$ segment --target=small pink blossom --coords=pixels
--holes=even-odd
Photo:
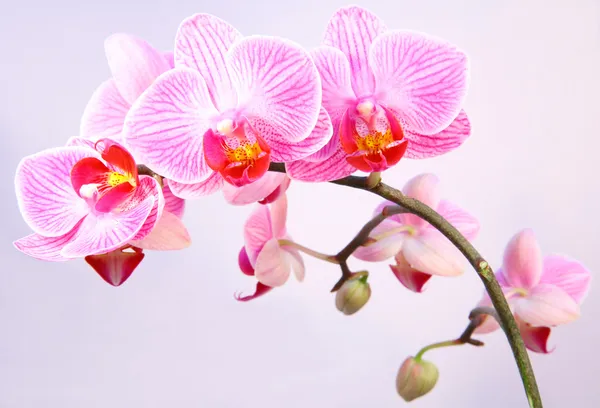
[[[512,309],[527,347],[534,352],[549,353],[547,343],[552,327],[572,322],[580,316],[580,306],[588,291],[591,279],[590,273],[583,265],[576,261],[563,256],[553,255],[542,257],[541,250],[532,229],[525,229],[514,235],[505,249],[502,268],[497,271],[496,276]],[[488,333],[500,328],[493,318],[488,317],[482,326],[477,329],[477,333]],[[479,305],[490,306],[491,302],[486,293]]]
[[[176,195],[187,198],[217,191],[225,181],[236,186],[242,186],[260,179],[267,171],[271,161],[286,162],[304,158],[316,152],[328,142],[333,132],[328,114],[321,107],[321,86],[318,72],[308,53],[295,43],[278,37],[256,36],[244,37],[232,26],[220,19],[208,14],[196,14],[182,21],[176,36],[174,56],[175,68],[161,75],[134,104],[127,117],[124,131],[127,144],[143,162],[155,171],[172,181],[171,187]]]
[[[85,108],[81,122],[80,133],[81,137],[96,140],[103,138],[109,138],[118,142],[122,142],[122,131],[126,116],[131,106],[135,101],[159,75],[173,68],[173,54],[169,52],[162,52],[157,50],[144,40],[128,34],[119,33],[112,35],[105,40],[105,52],[112,75],[112,78],[102,83],[93,94]]]
[[[396,164],[404,156],[411,158],[423,158],[437,156],[459,147],[470,134],[470,125],[466,115],[461,109],[467,92],[468,82],[468,58],[462,51],[446,41],[417,32],[388,30],[382,20],[367,10],[356,6],[340,8],[330,20],[326,30],[323,45],[312,51],[312,56],[321,76],[324,107],[329,114],[334,127],[334,134],[331,140],[319,153],[319,160],[300,160],[287,166],[291,178],[309,181],[326,181],[348,176],[358,169],[365,172],[382,171]]]
[[[282,244],[281,240],[292,241],[287,233],[285,224],[287,216],[287,198],[284,193],[270,205],[261,205],[251,214],[244,226],[244,238],[245,244],[238,257],[240,268],[244,274],[257,277],[258,283],[255,295],[242,297],[236,296],[240,300],[248,300],[253,299],[267,292],[272,288],[281,286],[287,282],[292,270],[297,280],[303,281],[305,272],[304,263],[298,251],[291,246]]]
[[[421,292],[431,275],[448,276],[457,276],[463,273],[466,265],[464,257],[453,244],[436,229],[428,223],[415,215],[409,214],[398,214],[388,218],[372,231],[370,235],[375,241],[356,250],[353,255],[359,259],[372,262],[382,261],[395,256],[396,264],[389,267],[401,283],[412,291]],[[479,223],[475,218],[454,204],[440,198],[439,180],[434,174],[422,174],[411,179],[402,190],[405,195],[419,200],[434,209],[449,221],[468,239],[474,239],[479,230]],[[377,207],[375,214],[379,214],[386,206],[395,204],[385,201]]]

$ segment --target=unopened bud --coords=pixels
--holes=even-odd
[[[371,293],[371,289],[369,284],[367,281],[368,274],[365,273],[360,276],[354,277],[346,281],[336,293],[336,297],[335,301],[337,309],[346,315],[352,315],[362,308],[369,300]]]
[[[397,392],[405,401],[409,402],[426,394],[432,390],[436,384],[439,375],[437,367],[431,362],[420,359],[418,360],[412,357],[408,357],[402,364],[397,374],[396,383]]]

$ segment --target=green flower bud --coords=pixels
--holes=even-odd
[[[433,389],[437,382],[439,374],[437,367],[433,363],[421,359],[417,361],[414,357],[409,357],[402,364],[397,374],[396,383],[397,392],[405,401],[409,402],[426,394]]]
[[[362,308],[369,300],[371,293],[371,289],[367,279],[368,276],[365,272],[364,274],[354,277],[346,281],[336,293],[336,297],[335,302],[337,309],[346,315],[352,315]]]

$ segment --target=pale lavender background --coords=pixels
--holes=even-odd
[[[110,288],[82,261],[54,265],[31,259],[14,250],[11,241],[30,232],[17,211],[12,182],[15,167],[22,156],[62,143],[77,133],[81,111],[95,87],[110,75],[103,54],[103,38],[121,30],[138,34],[162,49],[170,49],[179,21],[195,12],[209,12],[222,17],[247,34],[272,34],[288,37],[310,47],[318,45],[328,18],[344,1],[323,0],[281,1],[141,0],[137,3],[113,0],[26,0],[3,4],[0,19],[0,115],[3,215],[1,239],[0,306],[0,408],[83,407],[338,407],[393,407],[405,405],[394,391],[395,372],[402,360],[425,344],[457,335],[463,329],[468,311],[480,297],[481,284],[471,270],[459,279],[435,280],[425,295],[415,295],[400,287],[384,264],[370,266],[374,296],[368,306],[352,319],[337,313],[328,290],[339,276],[336,267],[310,260],[305,284],[292,283],[251,304],[235,303],[233,291],[251,289],[254,282],[237,271],[236,256],[241,243],[242,222],[251,209],[225,206],[220,194],[189,204],[186,220],[195,244],[181,253],[151,253],[125,286]],[[472,84],[466,107],[473,123],[473,137],[460,150],[441,158],[419,162],[406,160],[385,175],[387,181],[399,187],[410,177],[426,170],[438,173],[444,184],[446,195],[478,216],[484,226],[475,244],[497,267],[505,243],[520,227],[534,227],[545,253],[562,252],[582,260],[593,271],[598,271],[598,215],[598,129],[600,82],[599,2],[592,0],[379,1],[361,2],[383,17],[390,27],[418,29],[448,38],[469,52],[472,63]],[[510,351],[501,333],[485,336],[486,347],[448,349],[428,354],[442,372],[437,388],[428,396],[412,404],[416,407],[525,407],[526,403]],[[547,408],[600,406],[598,355],[600,303],[595,285],[583,307],[583,318],[553,334],[556,351],[550,356],[531,355]],[[298,241],[328,253],[339,249],[369,216],[377,198],[331,185],[295,185],[290,189],[290,230]]]

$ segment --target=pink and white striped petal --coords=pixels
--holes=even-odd
[[[266,206],[260,205],[254,210],[244,224],[244,241],[247,254],[251,264],[255,266],[257,256],[266,242],[274,237],[272,229],[270,209]]]
[[[92,139],[88,139],[80,137],[72,137],[67,140],[67,142],[64,146],[71,146],[84,147],[95,150],[96,141]]]
[[[291,267],[286,251],[283,250],[279,244],[277,239],[271,239],[265,243],[265,244],[258,254],[255,264],[255,275],[259,282],[270,287],[276,287],[281,286],[286,283],[289,278],[291,271]]]
[[[127,34],[119,33],[112,35],[105,40],[105,50],[109,66],[119,92],[127,103],[132,104],[153,82],[159,75],[170,69],[169,61],[162,52],[158,51],[143,39]]]
[[[179,250],[189,247],[191,244],[191,238],[185,226],[179,217],[165,210],[162,215],[150,233],[140,240],[132,240],[130,244],[141,249],[162,251]]]
[[[234,86],[238,92],[238,104],[242,109],[241,114],[247,116],[255,130],[269,143],[285,143],[300,142],[308,137],[316,125],[321,105],[321,83],[318,72],[308,53],[299,45],[283,38],[262,36],[250,36],[238,41],[230,48],[227,59]]]
[[[540,282],[542,271],[542,254],[534,233],[531,229],[524,229],[513,236],[507,245],[504,252],[502,270],[508,284],[515,288],[531,289]]]
[[[349,60],[352,74],[352,86],[356,95],[361,96],[367,94],[372,94],[375,88],[375,79],[369,64],[369,50],[374,40],[387,29],[382,20],[366,9],[356,6],[350,6],[339,9],[329,21],[325,35],[324,44],[340,49]]]
[[[460,231],[462,235],[469,240],[475,239],[478,234],[480,227],[478,220],[473,216],[458,206],[446,200],[441,200],[437,208],[437,212],[441,215],[455,227]],[[429,223],[428,228],[433,228]]]
[[[394,111],[399,117],[413,132],[430,135],[440,132],[449,126],[459,113],[467,92],[468,82],[468,57],[460,50],[443,40],[420,33],[405,31],[390,31],[381,35],[374,41],[370,50],[369,61],[374,73],[377,85],[376,90],[378,101]]]
[[[313,162],[305,160],[301,160],[289,163],[286,163],[286,170],[289,177],[293,180],[297,180],[309,182],[325,182],[339,179],[353,174],[357,169],[346,161],[347,154],[342,149],[338,139],[336,139],[338,145],[334,154],[327,159],[321,162]]]
[[[114,140],[120,142],[122,138],[122,131],[126,116],[129,110],[130,105],[121,95],[118,90],[114,79],[110,79],[101,84],[92,95],[86,106],[81,120],[80,129],[80,137],[96,140],[103,138],[109,138]]]
[[[352,87],[351,71],[349,61],[342,51],[336,48],[328,46],[321,46],[311,51],[311,56],[321,77],[322,91],[322,103],[332,118],[332,121],[340,120],[343,114],[352,104],[356,102],[356,96]]]
[[[213,194],[220,190],[225,184],[222,176],[218,172],[213,172],[207,179],[198,183],[189,184],[179,183],[174,181],[170,181],[170,186],[171,190],[174,195],[183,199],[195,199]]]
[[[79,221],[91,211],[87,203],[75,192],[71,183],[70,173],[75,163],[86,157],[101,157],[94,151],[84,147],[69,146],[49,149],[23,158],[17,167],[15,179],[15,184],[18,206],[25,221],[34,232],[49,237],[57,237],[65,234],[72,230]]]
[[[407,182],[401,191],[407,196],[418,200],[436,210],[440,201],[441,191],[439,184],[439,180],[436,175],[429,173],[425,173],[414,177]],[[421,218],[415,215],[406,213],[400,216],[404,224],[410,225],[419,228],[424,228],[429,225],[428,223]]]
[[[370,262],[380,262],[395,256],[401,250],[405,235],[399,230],[400,224],[392,220],[386,219],[375,228],[369,236],[376,239],[381,236],[378,240],[356,249],[352,255],[358,259]]]
[[[149,197],[153,197],[154,201],[154,204],[150,213],[146,219],[142,227],[133,239],[134,240],[140,240],[146,237],[154,229],[161,218],[165,207],[165,200],[161,188],[156,179],[150,176],[141,175],[139,179],[140,183],[136,189],[134,195],[126,202],[120,206],[119,211],[128,211],[139,205]]]
[[[523,321],[534,326],[545,326],[550,327],[568,323],[577,319],[580,315],[580,310],[579,306],[571,296],[562,289],[556,286],[547,284],[539,284],[534,287],[526,297],[518,298],[515,302],[515,314],[519,316]]]
[[[196,14],[187,18],[180,25],[175,40],[175,62],[177,67],[185,67],[197,70],[205,80],[213,102],[216,108],[222,112],[235,107],[237,100],[236,92],[232,85],[226,62],[225,55],[234,42],[239,40],[243,37],[236,29],[226,22],[210,14]]]
[[[185,200],[181,198],[174,195],[169,185],[169,181],[167,179],[163,179],[163,195],[165,199],[165,205],[164,210],[169,212],[182,219],[185,209]]]
[[[122,213],[101,213],[96,215],[90,214],[85,218],[73,240],[61,250],[61,255],[65,257],[83,257],[85,256],[106,253],[119,248],[126,244],[133,239],[142,227],[149,215],[154,205],[154,198],[151,196],[144,201],[130,210]]]
[[[317,122],[313,130],[307,138],[299,142],[288,142],[281,140],[272,140],[268,143],[271,148],[271,160],[275,162],[290,162],[306,158],[320,152],[323,147],[325,147],[331,139],[333,134],[333,126],[330,118],[325,109],[321,107]],[[324,160],[334,153],[330,147],[329,151],[321,152],[320,155]]]
[[[134,104],[127,116],[124,128],[124,135],[127,147],[145,164],[164,177],[177,182],[189,184],[204,181],[212,172],[205,162],[202,147],[203,136],[212,127],[213,119],[218,113],[211,101],[205,82],[198,72],[182,68],[171,70],[160,76]]]
[[[428,230],[421,233],[419,236],[406,238],[403,244],[402,250],[404,256],[411,267],[421,272],[434,275],[450,277],[462,275],[466,266],[464,257],[447,238],[437,231]]]
[[[559,287],[567,293],[574,299],[576,303],[581,304],[588,292],[591,280],[591,273],[586,267],[577,261],[564,256],[556,255],[551,255],[543,258],[543,272],[540,280],[540,284],[550,284]]]
[[[256,181],[241,187],[236,187],[228,183],[224,184],[222,191],[225,199],[229,204],[236,205],[245,205],[258,202],[266,198],[282,185],[288,177],[283,173],[268,172]]]
[[[72,258],[63,257],[60,253],[61,249],[72,240],[78,229],[78,225],[66,234],[56,237],[46,237],[35,233],[22,238],[14,242],[14,246],[20,251],[27,255],[40,260],[58,262],[67,261]]]
[[[439,156],[455,149],[462,145],[465,140],[470,136],[471,130],[470,122],[464,110],[461,110],[457,117],[453,120],[451,124],[443,130],[437,133],[430,135],[425,135],[414,132],[407,127],[405,130],[405,136],[408,141],[408,146],[404,157],[415,159],[421,159]]]

